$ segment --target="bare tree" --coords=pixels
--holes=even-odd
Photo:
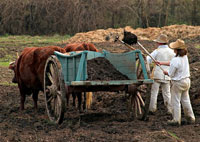
[[[4,33],[15,34],[52,34],[56,33],[63,34],[74,34],[78,32],[84,32],[97,29],[114,28],[129,26],[132,26],[133,28],[142,27],[144,28],[149,27],[161,27],[170,24],[185,24],[200,25],[200,0],[119,0],[55,0],[0,0],[0,34],[6,34]]]

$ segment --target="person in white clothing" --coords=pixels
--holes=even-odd
[[[171,78],[163,73],[159,66],[154,66],[152,73],[153,77],[151,78],[154,79],[154,83],[152,85],[151,89],[151,93],[149,109],[150,114],[154,114],[156,112],[157,108],[157,99],[160,86],[162,90],[162,95],[164,100],[164,104],[167,108],[167,113],[171,114],[172,113],[171,102],[170,86],[170,82]],[[157,49],[152,52],[151,55],[155,60],[160,61],[170,61],[175,55],[175,54],[172,49],[171,50],[167,44],[168,42],[168,38],[165,34],[161,34],[153,41],[159,44],[158,45]],[[152,58],[151,60],[150,56],[147,56],[147,65],[151,64],[152,62]],[[161,66],[163,69],[168,71],[169,67],[167,66]]]
[[[187,54],[187,49],[183,40],[179,39],[175,42],[173,42],[168,46],[173,49],[176,54],[176,56],[169,62],[157,62],[161,65],[168,65],[169,67],[169,71],[164,71],[163,73],[170,76],[172,80],[171,94],[172,96],[172,110],[173,119],[167,122],[170,124],[173,125],[181,125],[181,104],[182,104],[185,116],[188,123],[191,124],[195,123],[195,118],[191,104],[189,94],[190,82],[191,84],[190,77],[190,69]]]

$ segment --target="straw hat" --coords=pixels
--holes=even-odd
[[[161,35],[156,38],[158,39],[153,40],[154,42],[161,43],[168,43],[168,39],[167,35],[163,34],[161,34]]]
[[[170,43],[169,47],[170,45],[170,48],[175,49],[185,49],[186,48],[185,43],[183,40],[179,39],[178,39],[174,42]]]

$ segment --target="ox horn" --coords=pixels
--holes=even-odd
[[[12,70],[14,70],[14,67],[15,61],[13,61],[9,63],[9,67],[8,68]]]
[[[15,61],[12,61],[8,64],[11,65],[15,63]]]
[[[19,55],[17,51],[16,54],[17,58],[19,58]]]

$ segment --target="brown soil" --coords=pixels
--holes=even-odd
[[[191,71],[191,80],[192,82],[190,92],[191,101],[196,118],[196,124],[188,125],[185,123],[184,114],[182,115],[183,121],[182,126],[178,127],[167,125],[167,120],[171,118],[171,116],[167,115],[163,102],[162,95],[159,93],[158,102],[158,112],[154,115],[149,115],[149,121],[143,121],[135,119],[129,119],[127,115],[127,111],[126,98],[123,92],[94,92],[92,108],[85,112],[80,114],[75,109],[73,113],[66,112],[63,123],[59,125],[54,124],[49,121],[45,108],[44,96],[41,92],[39,95],[39,108],[37,112],[34,111],[33,106],[33,102],[31,96],[27,96],[27,99],[25,103],[25,111],[19,111],[20,96],[18,87],[10,84],[12,79],[13,73],[4,67],[0,67],[0,82],[7,82],[7,85],[0,85],[0,142],[27,142],[31,141],[36,142],[52,142],[75,141],[103,141],[107,142],[115,141],[140,142],[138,141],[151,142],[166,142],[183,141],[198,142],[200,138],[200,102],[200,91],[199,87],[200,77],[199,78],[200,70],[200,50],[193,47],[196,45],[200,45],[200,35],[193,38],[185,39],[188,46]],[[106,42],[96,42],[95,45],[101,50],[106,50],[112,52],[116,52],[120,53],[130,51],[130,49],[120,43]],[[157,47],[154,42],[146,40],[140,40],[141,44],[150,52]],[[133,47],[140,49],[140,48],[137,44]],[[14,53],[12,50],[10,54]]]
[[[127,76],[124,75],[117,70],[116,69],[108,60],[102,57],[98,57],[100,58],[95,58],[91,60],[88,60],[87,65],[87,70],[88,76],[87,80],[100,80],[104,81],[115,80],[129,80]]]

